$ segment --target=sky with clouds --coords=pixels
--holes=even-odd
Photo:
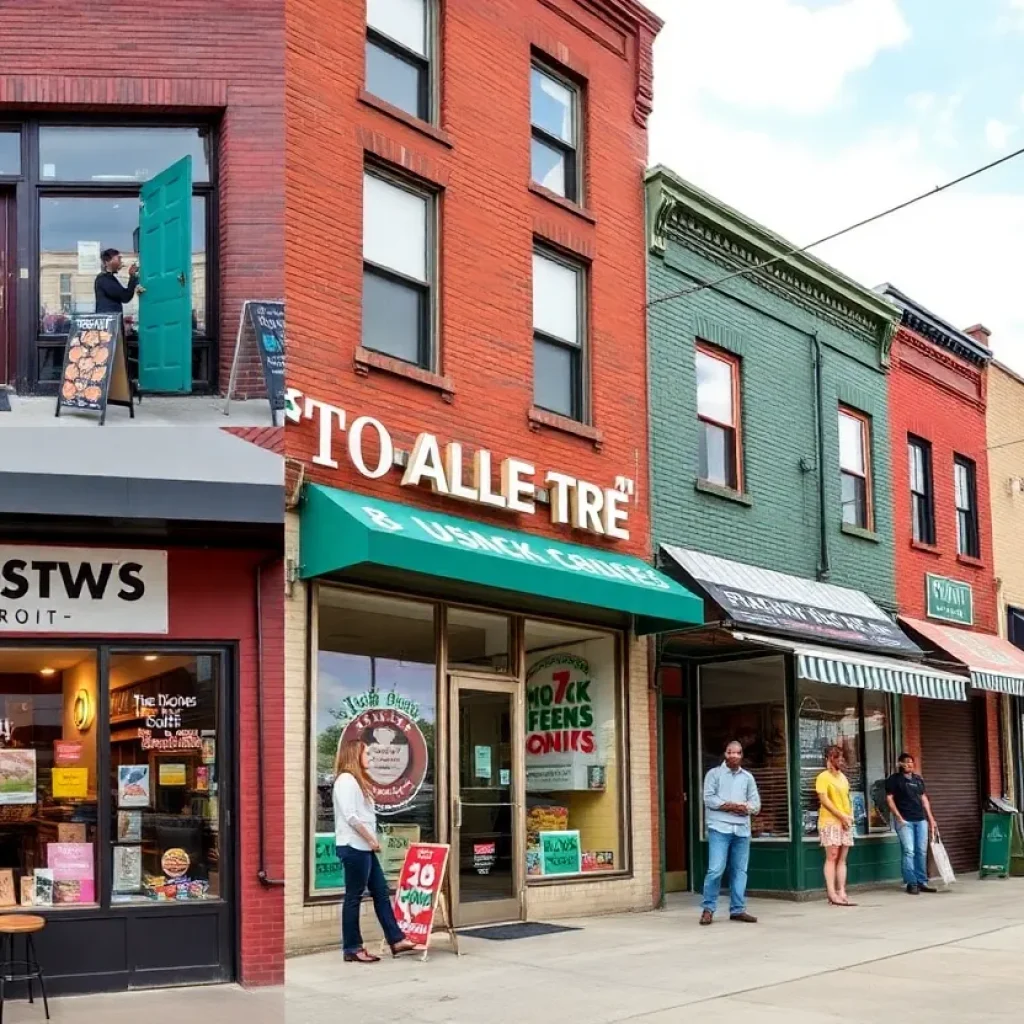
[[[801,246],[1024,146],[1024,0],[644,0],[666,23],[655,45],[655,110],[650,122],[650,157]],[[890,282],[956,327],[982,322],[992,331],[991,346],[999,359],[1024,374],[1024,306],[1021,283],[1024,266],[1024,160],[1024,155],[980,176],[812,251],[867,286]]]

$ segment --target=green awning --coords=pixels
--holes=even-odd
[[[379,567],[473,585],[521,593],[539,599],[615,611],[633,616],[637,634],[659,632],[705,621],[702,600],[640,559],[597,548],[558,542],[543,537],[317,485],[306,485],[301,513],[300,576],[309,579],[359,567]]]

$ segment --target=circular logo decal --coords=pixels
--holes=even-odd
[[[368,756],[368,774],[371,782],[372,796],[378,812],[385,815],[400,812],[412,803],[424,782],[428,767],[428,755],[427,744],[422,732],[415,721],[396,708],[372,709],[348,722],[343,734],[342,740],[357,740],[366,744]]]
[[[164,873],[171,878],[177,878],[185,875],[191,863],[190,858],[186,851],[180,848],[174,848],[164,852],[161,862]]]

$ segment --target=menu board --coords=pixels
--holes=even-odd
[[[58,391],[56,414],[58,418],[64,410],[100,413],[99,425],[105,424],[107,405],[126,406],[134,419],[134,400],[128,369],[121,314],[75,314],[70,317],[70,328],[65,348],[63,368]]]
[[[286,371],[285,348],[285,304],[281,301],[246,300],[243,305],[230,376],[224,412],[228,415],[231,398],[234,394],[242,355],[258,355],[273,424],[278,426],[278,414],[285,409],[285,383]]]

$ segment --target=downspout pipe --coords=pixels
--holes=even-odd
[[[666,856],[667,852],[666,831],[666,813],[664,767],[664,736],[663,695],[661,681],[660,663],[662,647],[661,637],[658,635],[652,638],[650,645],[649,680],[656,704],[657,756],[656,772],[658,791],[659,851],[659,893],[657,909],[664,909],[666,905],[666,885],[667,879]]]
[[[825,492],[825,436],[824,413],[824,376],[822,347],[817,331],[810,335],[813,352],[814,392],[816,427],[816,459],[818,483],[819,533],[819,545],[817,575],[818,580],[827,580],[831,572]]]
[[[259,563],[255,569],[255,620],[257,656],[256,663],[256,682],[257,744],[258,840],[258,864],[257,879],[261,885],[267,888],[283,887],[286,882],[269,876],[266,863],[266,819],[264,753],[265,744],[264,725],[264,697],[262,591],[262,577],[264,569],[280,561],[280,555],[275,554]]]

